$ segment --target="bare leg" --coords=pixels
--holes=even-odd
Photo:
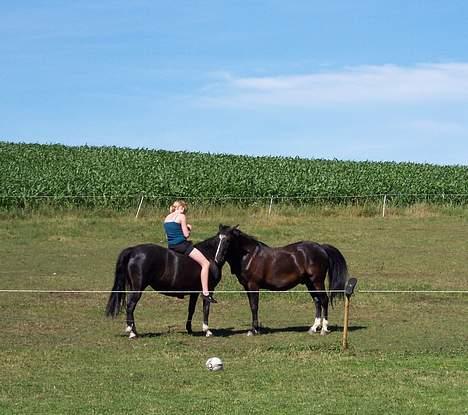
[[[198,249],[194,248],[189,256],[197,262],[201,267],[201,279],[202,291],[203,295],[209,295],[209,287],[208,283],[209,269],[210,263],[205,257]]]

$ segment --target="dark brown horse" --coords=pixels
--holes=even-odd
[[[106,316],[117,316],[126,303],[126,312],[127,332],[130,338],[137,337],[137,332],[134,317],[134,310],[144,290],[149,286],[165,295],[184,298],[186,294],[190,296],[186,326],[188,333],[192,333],[192,319],[198,298],[201,291],[200,268],[199,264],[189,257],[155,244],[144,244],[127,248],[119,254],[116,265],[114,285],[106,307]],[[221,279],[221,270],[225,260],[225,254],[231,240],[233,228],[220,225],[219,231],[215,236],[193,245],[198,249],[210,260],[209,287],[211,293]],[[210,302],[203,300],[203,332],[208,336],[212,335],[208,325]]]
[[[264,289],[280,291],[287,290],[304,283],[315,303],[316,312],[314,324],[310,327],[309,332],[314,333],[321,329],[321,335],[328,334],[328,313],[329,297],[326,290],[325,281],[328,273],[330,298],[333,303],[334,297],[342,297],[348,273],[345,259],[338,249],[330,245],[306,241],[301,241],[282,247],[272,248],[237,229],[233,229],[232,238],[226,256],[226,260],[230,265],[232,274],[236,275],[240,283],[247,292],[252,315],[252,329],[249,334],[257,334],[259,330],[258,316],[259,296],[259,290]]]

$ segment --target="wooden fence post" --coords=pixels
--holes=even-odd
[[[345,289],[345,303],[344,316],[343,331],[342,346],[345,351],[348,347],[348,332],[349,318],[349,314],[350,298],[354,291],[357,282],[357,278],[350,278],[347,283]]]
[[[383,201],[382,216],[383,217],[385,217],[386,203],[387,199],[387,195],[385,193]]]

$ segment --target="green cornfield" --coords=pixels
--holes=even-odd
[[[0,145],[0,207],[22,207],[42,199],[61,205],[71,204],[81,207],[91,207],[109,206],[113,208],[126,208],[135,206],[135,200],[142,196],[167,204],[167,199],[182,197],[189,199],[205,199],[217,202],[229,200],[265,199],[304,200],[330,204],[347,203],[358,198],[398,197],[398,202],[404,204],[420,202],[466,204],[468,197],[468,166],[443,166],[427,164],[387,162],[363,162],[282,157],[260,157],[107,147],[72,147],[60,145],[18,144],[2,141]]]

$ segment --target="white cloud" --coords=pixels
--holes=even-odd
[[[327,104],[380,103],[396,103],[463,100],[468,102],[468,63],[449,63],[445,64],[421,64],[411,67],[393,65],[348,67],[340,71],[321,72],[303,75],[292,75],[261,77],[236,77],[231,74],[224,74],[216,84],[209,85],[204,91],[201,100],[203,104],[241,107],[276,106],[290,106],[307,107]]]

